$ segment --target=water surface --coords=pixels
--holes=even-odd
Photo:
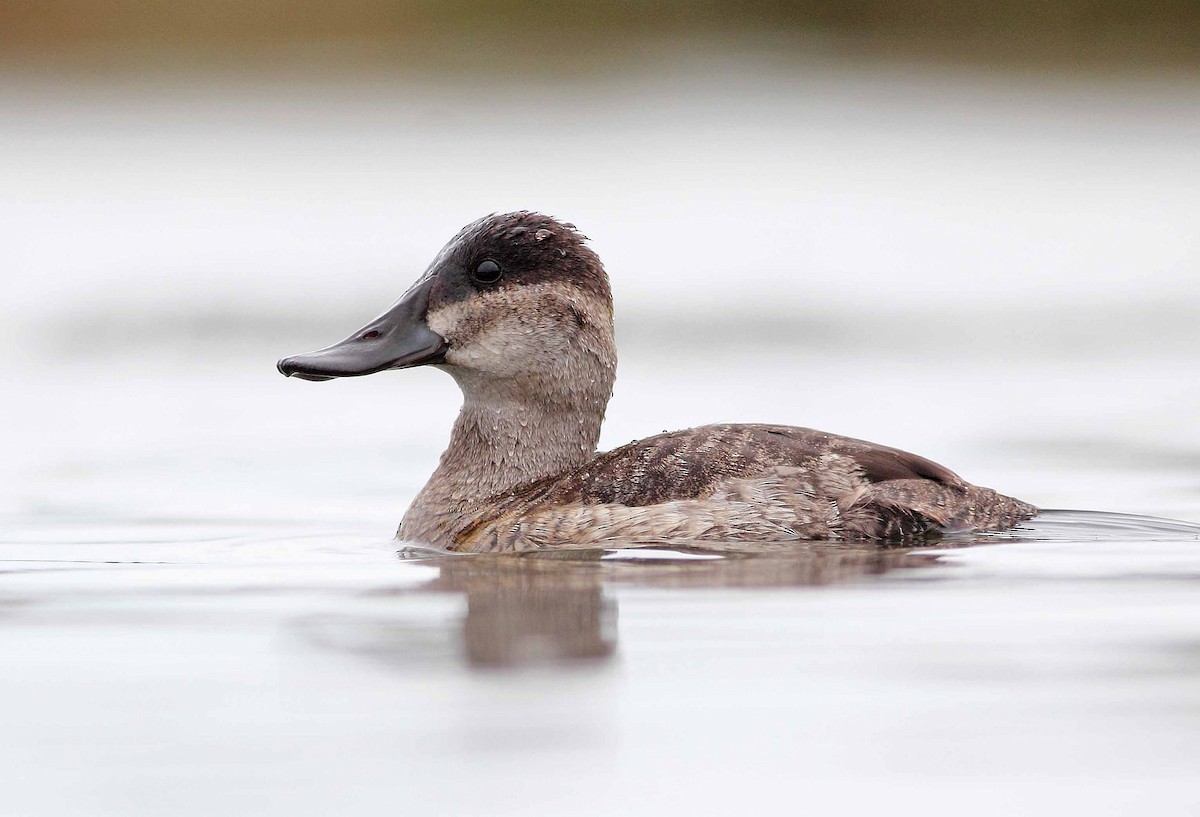
[[[0,432],[0,778],[4,815],[595,814],[747,813],[1196,814],[1200,807],[1200,547],[1193,522],[1200,522],[1200,335],[1196,331],[1199,106],[1195,81],[1022,83],[1019,79],[717,59],[598,88],[571,83],[539,90],[363,77],[344,86],[300,82],[56,85],[52,78],[0,77],[1,260],[17,285],[4,310],[5,413]],[[698,550],[628,549],[516,557],[402,557],[391,536],[409,500],[433,468],[458,404],[453,384],[437,371],[398,372],[322,385],[283,380],[273,360],[341,338],[400,294],[456,227],[490,210],[537,206],[575,220],[595,238],[615,283],[621,363],[601,446],[711,421],[805,424],[916,451],[985,484],[1055,511],[1010,534],[955,537],[916,550],[812,545]],[[552,173],[529,173],[529,146],[538,144]]]
[[[759,555],[659,549],[623,549],[535,555],[401,558],[395,542],[354,533],[236,532],[236,526],[181,521],[19,525],[0,542],[0,650],[12,658],[0,680],[0,708],[7,731],[0,748],[13,813],[316,813],[345,809],[352,790],[356,810],[375,812],[404,804],[425,814],[524,813],[561,808],[585,814],[776,806],[799,798],[817,809],[898,807],[903,813],[968,807],[986,813],[1084,808],[1099,813],[1194,804],[1200,743],[1200,527],[1121,516],[1049,513],[999,544],[960,541],[918,550],[799,544]]]

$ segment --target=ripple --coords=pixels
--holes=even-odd
[[[1081,510],[1054,509],[1043,511],[1036,517],[1009,531],[969,534],[968,539],[1073,542],[1100,541],[1123,541],[1136,542],[1157,541],[1200,540],[1200,524],[1179,520],[1131,514]]]

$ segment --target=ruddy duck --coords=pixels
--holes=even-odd
[[[279,360],[280,373],[318,381],[430,364],[448,372],[459,384],[465,398],[440,464],[404,515],[397,537],[460,551],[508,551],[618,543],[680,543],[713,541],[908,540],[947,530],[1007,528],[1038,513],[1031,505],[970,484],[945,467],[897,449],[804,428],[759,424],[713,425],[656,435],[598,455],[595,449],[614,380],[616,364],[610,287],[602,264],[575,227],[535,212],[490,215],[467,226],[442,249],[421,278],[387,311],[348,338],[323,350]]]

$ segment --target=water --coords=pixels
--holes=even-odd
[[[710,807],[767,808],[799,800],[815,808],[875,808],[901,801],[900,811],[1047,812],[1066,808],[1117,814],[1139,806],[1181,814],[1196,806],[1195,772],[1200,743],[1200,528],[1094,515],[1049,515],[1011,543],[912,552],[802,545],[760,557],[632,550],[526,557],[396,558],[396,544],[353,535],[234,535],[228,526],[181,522],[102,529],[42,524],[10,534],[3,543],[3,653],[13,657],[0,681],[7,810],[17,814],[314,813],[407,809],[434,814],[543,812],[558,807],[585,814],[648,813]]]
[[[915,551],[811,545],[746,553],[632,549],[512,558],[402,556],[390,535],[407,500],[433,465],[457,398],[449,378],[419,371],[331,384],[297,383],[274,374],[272,357],[228,352],[186,369],[172,359],[29,373],[24,394],[40,396],[20,435],[10,434],[11,505],[0,544],[1,743],[6,810],[15,814],[273,814],[357,812],[654,814],[718,808],[766,810],[800,802],[813,809],[1121,814],[1134,807],[1184,814],[1200,806],[1200,527],[1132,514],[1051,511],[1013,534],[958,538]],[[885,376],[858,355],[833,362],[831,390],[872,378],[904,412],[850,411],[837,430],[854,430],[856,416],[913,424],[882,438],[932,453],[974,478],[1033,500],[1058,496],[1077,507],[1094,504],[1200,519],[1200,495],[1187,457],[1129,463],[1060,445],[1037,451],[1056,415],[1006,434],[998,430],[1012,403],[968,417],[962,405],[991,405],[988,389],[931,390],[902,370]],[[786,367],[826,372],[816,360],[772,359],[715,368],[703,354],[669,357],[673,382],[745,378],[744,394],[728,395],[728,415],[807,421],[795,405],[829,403],[824,391],[754,385]],[[704,397],[683,386],[664,396],[663,374],[637,362],[664,352],[635,342],[629,349],[609,445],[655,413],[678,426]],[[1194,405],[1196,383],[1159,380],[1182,399],[1159,399],[1144,449]],[[1048,366],[1034,391],[1077,390],[1064,367]],[[925,367],[935,381],[960,369],[954,359]],[[926,411],[939,427],[917,426]],[[1114,378],[1138,376],[1114,364]]]
[[[1197,813],[1200,792],[1200,409],[1194,227],[1200,216],[1194,82],[1023,85],[991,77],[719,65],[585,91],[570,84],[530,96],[507,89],[360,82],[347,89],[298,84],[75,88],[6,76],[0,121],[4,265],[20,279],[4,322],[6,391],[0,465],[0,776],[4,815],[665,813],[727,811],[1049,814]],[[812,426],[914,450],[994,488],[1054,510],[1012,534],[958,537],[918,550],[792,545],[764,552],[627,549],[505,558],[404,555],[389,537],[447,438],[458,396],[444,374],[418,370],[320,385],[284,380],[274,359],[341,338],[401,292],[452,230],[487,210],[535,205],[575,219],[594,236],[615,278],[621,363],[602,447],[669,429],[728,420]],[[530,177],[509,159],[535,135],[564,175]],[[467,110],[484,110],[494,130],[459,127]]]

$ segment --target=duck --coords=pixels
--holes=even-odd
[[[467,225],[443,247],[420,277],[390,308],[344,340],[319,350],[278,360],[277,369],[286,376],[317,382],[430,365],[451,375],[464,399],[439,463],[402,518],[396,538],[449,552],[519,552],[555,548],[594,548],[655,544],[702,546],[706,543],[869,542],[917,542],[952,532],[1009,529],[1039,513],[1035,506],[970,483],[940,464],[896,448],[807,428],[762,423],[715,424],[654,435],[602,453],[596,448],[617,372],[612,297],[606,268],[575,225],[530,210],[488,215]]]

